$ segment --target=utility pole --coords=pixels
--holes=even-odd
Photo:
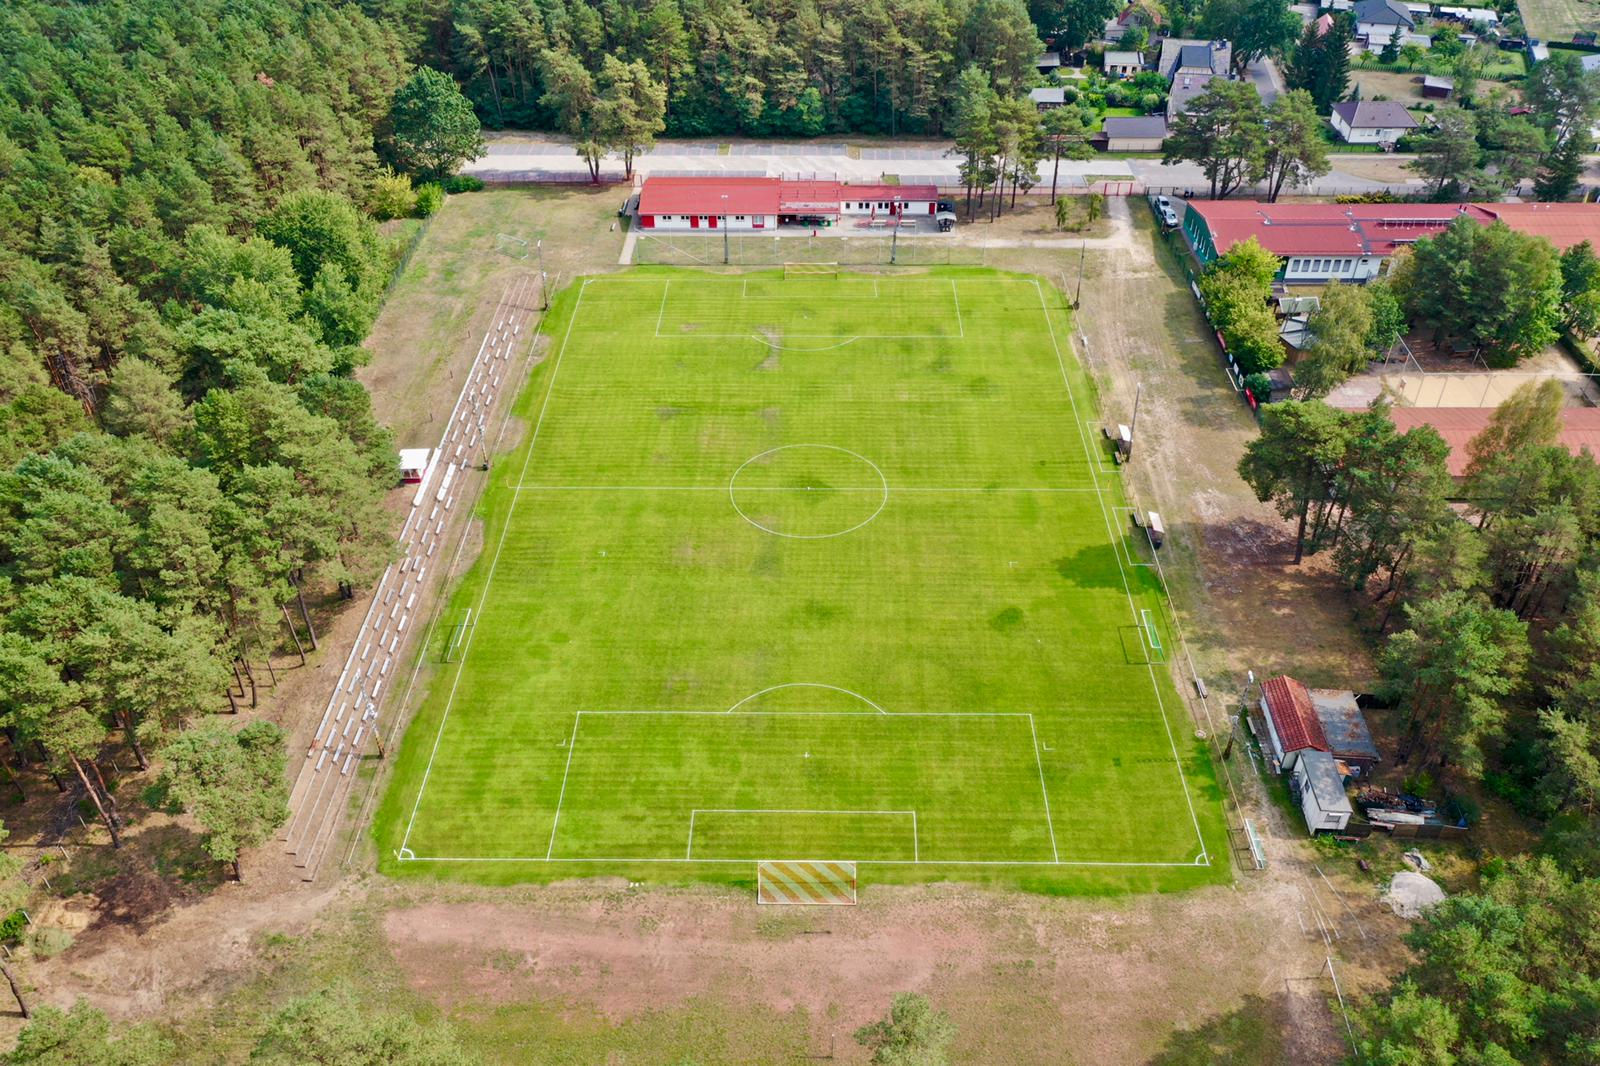
[[[1136,385],[1136,397],[1129,429],[1130,433],[1129,445],[1124,457],[1125,462],[1131,460],[1132,447],[1136,437],[1137,420],[1142,392],[1142,381]]]
[[[549,311],[548,279],[542,254],[542,239],[536,241],[536,252],[538,256],[540,273],[542,306],[540,310]]]
[[[1081,288],[1084,270],[1084,261],[1087,243],[1080,241],[1080,256],[1078,277],[1072,306],[1074,310],[1078,310],[1080,306]]]

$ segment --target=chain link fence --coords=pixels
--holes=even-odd
[[[641,232],[634,251],[634,263],[644,265],[728,267],[777,267],[785,264],[822,263],[855,266],[891,265],[908,266],[962,265],[986,265],[986,249],[935,236],[897,237],[890,235],[840,236],[771,235],[647,234]]]

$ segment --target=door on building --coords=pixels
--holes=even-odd
[[[709,216],[708,219],[709,228],[716,229],[718,225],[718,220],[717,216]]]
[[[691,229],[695,229],[699,228],[700,216],[691,215],[689,218]]]

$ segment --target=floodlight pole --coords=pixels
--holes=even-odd
[[[548,288],[548,279],[542,254],[542,239],[536,241],[536,250],[539,260],[542,305],[541,310],[548,311],[549,307]]]
[[[722,215],[722,225],[724,240],[724,265],[730,265],[730,237],[727,225],[727,215]]]
[[[1142,381],[1136,385],[1136,397],[1129,429],[1129,443],[1128,448],[1124,455],[1124,462],[1131,460],[1131,452],[1136,435],[1137,421],[1142,393]]]
[[[891,235],[891,265],[897,265],[897,243],[899,226],[897,221]]]

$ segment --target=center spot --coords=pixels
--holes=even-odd
[[[868,459],[846,448],[821,444],[793,444],[764,451],[741,464],[730,479],[729,492],[733,507],[747,522],[768,533],[792,539],[821,539],[850,533],[873,521],[888,503],[889,487],[881,470]]]

